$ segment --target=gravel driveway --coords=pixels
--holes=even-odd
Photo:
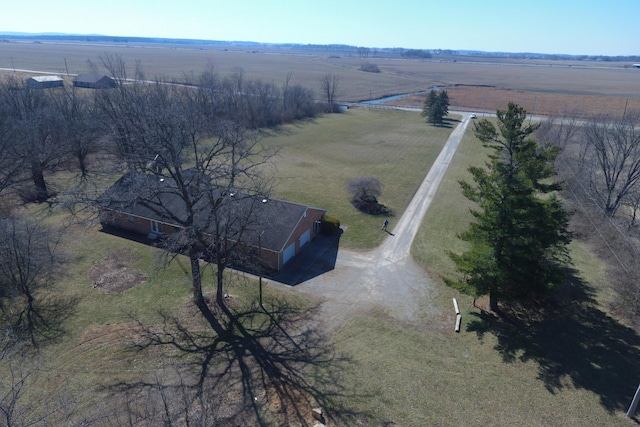
[[[367,252],[357,252],[340,249],[335,260],[335,268],[305,280],[293,287],[276,282],[270,281],[270,286],[292,290],[319,298],[321,302],[320,315],[322,324],[329,332],[338,330],[347,320],[355,315],[377,309],[381,309],[397,319],[410,321],[418,318],[419,314],[429,310],[430,302],[435,295],[428,275],[410,256],[411,245],[426,212],[439,186],[470,121],[469,113],[461,113],[464,117],[454,130],[405,211],[396,224],[391,223],[389,227],[389,235],[378,248]]]

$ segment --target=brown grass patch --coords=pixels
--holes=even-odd
[[[111,252],[108,256],[90,269],[88,275],[92,282],[92,287],[100,290],[106,294],[117,293],[123,292],[147,280],[147,277],[138,270],[130,266],[140,258],[133,257],[132,250],[128,248]]]
[[[484,86],[469,86],[457,85],[446,88],[450,99],[451,111],[457,109],[491,113],[499,109],[505,110],[509,102],[513,102],[525,108],[529,113],[537,115],[546,115],[571,113],[583,117],[599,114],[609,114],[621,117],[625,110],[640,110],[640,99],[628,99],[611,96],[602,96],[523,91]],[[421,108],[425,99],[425,95],[402,98],[398,102],[406,106]]]
[[[317,425],[321,420],[314,417],[313,409],[317,407],[319,408],[312,396],[293,387],[283,384],[280,393],[273,387],[266,391],[262,397],[256,397],[257,400],[264,398],[270,413],[276,417],[282,425],[289,425],[292,421],[300,419],[308,421],[310,425]],[[326,414],[321,407],[322,413],[322,421],[326,422]],[[283,394],[287,396],[286,402],[282,398]]]

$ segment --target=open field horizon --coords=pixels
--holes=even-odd
[[[241,68],[246,79],[256,79],[282,86],[289,74],[291,84],[299,84],[316,91],[316,97],[321,98],[320,79],[329,73],[340,79],[336,99],[340,102],[354,102],[394,95],[420,92],[435,87],[445,87],[450,93],[451,107],[490,112],[506,107],[506,99],[517,102],[535,114],[557,114],[569,111],[607,112],[618,115],[625,108],[640,108],[640,70],[625,62],[600,62],[596,61],[482,58],[469,56],[436,56],[427,60],[385,56],[361,58],[353,52],[335,51],[303,51],[284,47],[230,48],[152,44],[121,45],[98,43],[93,44],[37,42],[0,42],[0,69],[9,74],[14,70],[29,70],[65,75],[90,72],[89,60],[100,67],[100,57],[119,54],[127,64],[129,75],[133,76],[134,68],[139,64],[147,79],[162,79],[181,82],[198,75],[212,64],[222,78]],[[417,97],[400,99],[396,104],[420,107],[424,97]],[[381,73],[362,72],[359,68],[366,63],[377,65]]]

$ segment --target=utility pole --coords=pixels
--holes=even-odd
[[[264,309],[263,304],[263,296],[262,275],[262,270],[261,265],[258,265],[259,273],[259,303],[260,307]],[[261,255],[261,239],[264,232],[264,230],[259,233],[259,248],[258,259],[260,259]]]

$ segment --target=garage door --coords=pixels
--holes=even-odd
[[[309,229],[301,235],[300,240],[300,247],[304,246],[304,245],[310,241],[311,234],[311,230]]]
[[[283,255],[283,264],[286,264],[295,254],[295,242],[294,242],[284,250]]]

